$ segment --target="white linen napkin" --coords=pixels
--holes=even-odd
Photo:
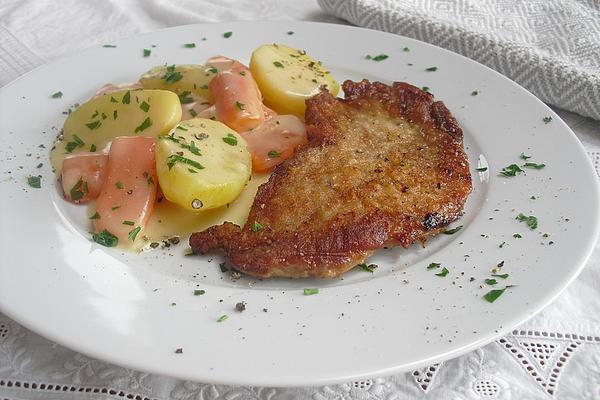
[[[510,78],[529,90],[545,102],[582,115],[600,119],[600,2],[591,0],[530,0],[526,1],[504,0],[317,0],[324,10],[355,25],[399,34],[440,46],[482,63]]]

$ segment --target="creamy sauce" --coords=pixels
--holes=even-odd
[[[143,249],[150,248],[150,244],[154,242],[159,244],[163,241],[176,237],[186,240],[191,233],[204,230],[213,225],[219,225],[226,221],[243,226],[245,223],[259,186],[269,180],[270,173],[253,174],[250,180],[237,198],[229,205],[214,209],[198,212],[188,211],[165,199],[157,203],[146,227],[138,235],[135,243],[124,243],[120,240],[119,248],[139,251]],[[64,149],[64,141],[55,143],[55,148],[51,151],[50,160],[58,179],[60,178],[62,163],[66,155]],[[88,208],[88,216],[92,216],[95,212],[95,203],[91,202],[80,206]]]

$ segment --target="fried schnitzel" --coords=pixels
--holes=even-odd
[[[442,102],[434,100],[433,95],[407,83],[396,82],[391,85],[365,80],[360,82],[346,81],[343,85],[345,99],[335,98],[325,91],[308,100],[305,118],[309,143],[298,149],[294,157],[277,167],[267,183],[260,186],[244,227],[226,223],[193,234],[189,240],[194,253],[201,254],[214,250],[222,250],[236,269],[247,274],[262,277],[335,277],[361,263],[376,250],[385,246],[408,246],[416,241],[424,241],[461,216],[466,199],[472,188],[468,161],[463,146],[461,128]]]

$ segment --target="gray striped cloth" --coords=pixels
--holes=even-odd
[[[355,25],[394,33],[424,41],[450,50],[482,63],[517,82],[545,102],[573,112],[600,120],[600,1],[595,0],[317,0],[322,9]]]

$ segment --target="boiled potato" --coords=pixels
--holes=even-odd
[[[251,54],[250,69],[264,97],[265,104],[281,114],[293,114],[304,117],[305,107],[305,100],[319,93],[321,85],[325,85],[331,94],[335,96],[339,90],[339,84],[323,66],[303,51],[279,44],[273,44],[260,46]]]
[[[139,81],[145,89],[160,89],[169,90],[181,94],[187,91],[197,94],[210,101],[211,97],[208,87],[209,83],[218,71],[216,68],[206,65],[173,65],[169,66],[159,66],[151,69],[141,76]]]
[[[123,90],[94,98],[83,104],[73,111],[66,119],[63,130],[63,138],[57,145],[59,153],[75,153],[83,151],[100,151],[116,136],[149,136],[154,137],[162,133],[168,132],[181,120],[181,109],[178,97],[172,92],[161,90]]]
[[[252,170],[251,157],[243,138],[221,122],[206,119],[194,118],[180,123],[171,135],[160,135],[155,150],[158,177],[161,189],[168,200],[192,211],[201,211],[223,206],[233,201],[240,193],[248,182]]]

